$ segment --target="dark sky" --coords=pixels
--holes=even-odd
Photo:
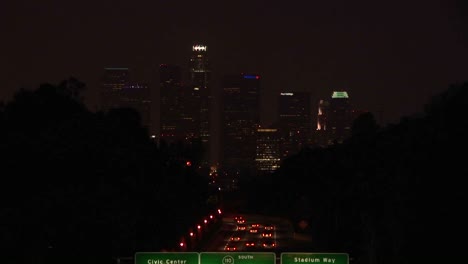
[[[354,105],[358,108],[372,111],[383,110],[384,122],[397,122],[401,116],[419,112],[433,94],[443,91],[451,84],[468,80],[468,14],[466,0],[382,1],[305,1],[208,1],[154,0],[148,1],[122,0],[40,0],[2,0],[0,4],[1,99],[8,100],[19,87],[34,88],[44,82],[56,83],[73,75],[87,84],[87,104],[95,107],[98,81],[105,66],[129,67],[142,81],[153,82],[159,63],[175,63],[186,67],[192,44],[198,42],[206,44],[215,74],[249,72],[262,74],[263,116],[265,123],[272,120],[271,107],[279,90],[311,91],[314,105],[318,99],[330,96],[332,90],[347,90]]]

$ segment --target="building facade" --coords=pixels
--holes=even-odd
[[[345,91],[333,91],[331,98],[328,100],[320,100],[318,107],[316,138],[319,145],[326,146],[336,143],[341,143],[346,139],[351,136],[351,131],[352,123],[356,116],[355,112],[352,107],[349,100],[349,94]]]
[[[317,112],[317,122],[316,129],[314,135],[314,137],[316,145],[323,147],[331,144],[331,142],[329,142],[328,133],[327,135],[328,129],[327,131],[329,104],[329,100],[325,100],[321,99],[323,100],[319,100]]]
[[[351,129],[353,118],[353,113],[351,105],[350,105],[348,93],[345,91],[334,91],[331,98],[330,103],[328,122],[328,126],[330,134],[330,139],[334,142],[342,143],[343,141],[351,135]]]
[[[194,104],[198,106],[199,110],[197,110],[198,117],[196,117],[199,131],[198,135],[203,144],[206,151],[205,165],[208,166],[211,158],[210,147],[210,141],[212,137],[211,132],[211,123],[212,105],[213,101],[212,96],[211,72],[206,45],[197,44],[192,46],[192,51],[189,63],[189,74],[190,78],[189,82],[190,90],[194,100]]]
[[[130,74],[128,68],[105,68],[104,71],[101,82],[102,83],[100,93],[100,105],[99,109],[102,111],[107,111],[113,108],[117,108],[121,106],[120,99],[121,92],[130,82]]]
[[[128,68],[105,68],[104,71],[100,96],[100,110],[105,111],[115,108],[130,108],[134,109],[139,113],[142,126],[146,127],[149,130],[151,126],[151,91],[148,85],[143,83],[132,81],[130,78],[130,72]]]
[[[222,129],[222,138],[221,165],[224,170],[235,174],[237,170],[242,169],[251,170],[255,169],[256,146],[256,134],[260,121],[260,76],[253,74],[236,74],[224,76],[222,83],[223,92]]]
[[[159,68],[160,84],[160,133],[159,138],[169,143],[181,141],[189,141],[199,137],[199,114],[200,109],[199,102],[200,98],[197,92],[192,87],[183,85],[181,77],[181,69],[178,65],[161,64]]]
[[[278,128],[258,128],[257,131],[256,154],[255,163],[256,161],[257,174],[261,175],[268,174],[273,172],[280,167],[281,160],[282,156],[280,152],[280,147],[281,139]]]
[[[282,141],[281,147],[282,157],[284,158],[290,155],[298,152],[304,147],[308,145],[311,137],[311,130],[312,124],[311,122],[310,93],[306,92],[282,92],[279,94],[278,115],[278,125],[280,130]]]

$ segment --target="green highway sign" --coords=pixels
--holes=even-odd
[[[199,253],[195,252],[136,252],[135,255],[135,264],[199,264]]]
[[[281,264],[330,264],[328,263],[337,264],[349,264],[349,255],[346,253],[281,253]]]
[[[200,252],[200,264],[276,264],[276,257],[275,253],[271,252]]]

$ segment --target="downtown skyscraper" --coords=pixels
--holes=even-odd
[[[333,91],[330,100],[321,100],[319,101],[317,117],[316,140],[318,145],[325,146],[331,145],[335,143],[341,143],[351,135],[351,129],[352,123],[356,116],[356,112],[352,108],[347,91]]]
[[[130,84],[129,69],[127,68],[104,68],[104,73],[102,77],[101,83],[100,98],[100,107],[99,107],[101,111],[107,111],[113,108],[120,107],[120,97],[121,93],[126,86]]]
[[[199,137],[203,145],[206,152],[205,165],[207,165],[211,158],[210,148],[211,132],[211,116],[212,104],[211,71],[207,54],[207,45],[192,45],[192,52],[189,63],[189,77],[190,75],[189,85],[190,89],[193,93],[194,99],[199,101],[199,110],[197,110],[199,127]]]
[[[311,137],[311,130],[312,122],[311,124],[310,93],[306,92],[291,92],[280,92],[279,96],[278,111],[278,125],[281,136],[281,148],[282,158],[285,158],[290,155],[299,152],[304,147],[308,145]]]
[[[147,128],[148,132],[150,131],[152,125],[151,122],[151,92],[149,86],[144,83],[133,81],[130,78],[130,72],[128,68],[105,68],[102,80],[102,84],[100,94],[100,111],[108,111],[117,108],[131,108],[138,112],[140,119],[142,125]]]
[[[255,160],[256,162],[257,174],[260,175],[268,174],[273,172],[280,167],[281,159],[280,147],[281,143],[281,138],[279,134],[279,130],[276,128],[260,128],[260,126],[257,130],[256,151],[256,156]]]
[[[260,120],[260,76],[252,74],[236,74],[224,76],[222,85],[223,89],[222,132],[222,169],[235,178],[235,175],[240,173],[240,170],[255,171],[256,145],[256,135]]]
[[[341,143],[347,138],[351,135],[351,128],[354,117],[353,110],[349,101],[349,97],[347,91],[334,91],[330,101],[328,121],[329,135],[331,140],[336,142]]]
[[[198,91],[193,90],[193,88],[184,86],[182,82],[182,72],[180,66],[167,64],[161,64],[159,68],[160,90],[160,139],[168,143],[183,142],[190,142],[194,139],[199,137],[199,100]]]

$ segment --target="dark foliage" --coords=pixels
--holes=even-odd
[[[284,161],[281,167],[273,176],[270,188],[274,197],[267,207],[270,212],[280,213],[297,223],[305,219],[311,227],[307,230],[296,229],[297,232],[309,232],[315,242],[312,252],[348,252],[354,263],[442,263],[454,262],[464,258],[463,243],[458,242],[466,235],[467,216],[464,212],[468,202],[464,176],[468,176],[468,169],[464,163],[468,146],[466,139],[468,128],[466,109],[468,102],[468,83],[453,86],[432,100],[427,106],[424,117],[402,118],[400,123],[383,128],[378,128],[372,115],[368,113],[357,119],[353,126],[353,136],[343,143],[323,149],[308,149]]]
[[[154,251],[173,248],[182,235],[207,212],[206,201],[208,197],[207,180],[190,168],[185,167],[180,161],[185,156],[191,157],[197,148],[184,148],[184,154],[177,150],[163,151],[149,138],[146,131],[140,123],[140,117],[134,109],[114,109],[105,113],[95,113],[88,111],[80,101],[79,92],[85,85],[74,79],[69,79],[58,85],[45,84],[33,91],[19,90],[12,101],[0,107],[0,144],[2,176],[0,187],[0,246],[5,254],[2,261],[8,259],[13,263],[92,263],[115,263],[114,257],[131,256],[137,251]]]

